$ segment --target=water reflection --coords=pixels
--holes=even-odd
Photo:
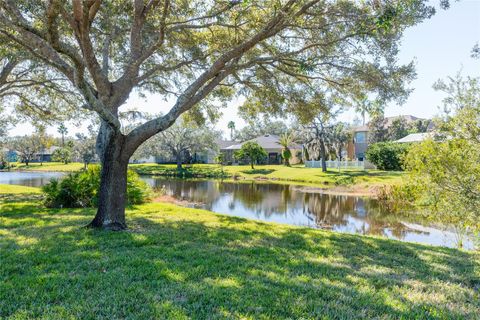
[[[454,232],[430,225],[417,216],[403,217],[386,213],[377,201],[367,198],[337,195],[328,195],[317,192],[307,191],[301,187],[275,184],[255,183],[234,183],[209,180],[166,180],[162,178],[144,178],[151,186],[159,188],[164,187],[170,196],[193,203],[198,207],[217,212],[243,217],[316,228],[329,229],[340,232],[374,235],[401,240],[453,247],[456,247],[457,238]],[[470,238],[463,243],[466,248],[474,248]]]
[[[33,187],[40,187],[46,184],[53,178],[60,178],[65,174],[58,172],[0,172],[0,184],[6,184],[19,185]]]

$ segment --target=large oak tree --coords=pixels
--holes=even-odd
[[[405,28],[412,26],[431,16],[434,10],[426,4],[427,0],[369,1],[313,0],[265,0],[261,1],[221,0],[188,1],[164,0],[106,1],[96,0],[17,0],[0,0],[0,34],[14,43],[23,56],[47,69],[46,74],[68,80],[73,94],[80,95],[83,101],[74,107],[80,110],[95,112],[102,120],[97,142],[97,151],[102,164],[99,207],[91,226],[118,230],[125,228],[126,172],[129,158],[144,141],[171,126],[180,115],[188,111],[199,115],[211,106],[222,102],[236,94],[261,97],[271,101],[293,92],[297,81],[317,87],[327,87],[345,92],[375,92],[388,100],[390,88],[403,82],[412,70],[411,66],[398,66],[396,60],[398,42]],[[145,122],[127,133],[122,132],[119,117],[120,109],[133,91],[139,93],[152,92],[176,99],[170,110],[162,116]],[[280,104],[273,103],[271,112],[279,112]]]

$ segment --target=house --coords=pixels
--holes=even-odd
[[[43,150],[37,153],[34,158],[31,162],[51,162],[52,160],[52,156],[55,151],[61,147],[55,146],[50,146],[52,147]]]
[[[368,124],[366,125],[358,126],[352,128],[353,134],[353,139],[348,143],[347,148],[347,154],[348,158],[353,159],[364,160],[366,151],[368,147],[368,137],[370,129]],[[385,120],[385,128],[390,127],[394,121],[398,119],[402,119],[408,124],[414,123],[419,120],[426,120],[410,115],[398,115],[400,116],[386,117]],[[433,130],[433,125],[431,122],[428,127],[428,130]]]
[[[5,156],[7,161],[10,162],[16,162],[18,159],[18,152],[14,150],[11,150],[6,148],[2,148],[1,151]]]
[[[266,151],[268,155],[267,159],[265,159],[265,163],[270,164],[282,164],[282,159],[281,155],[283,147],[279,143],[280,136],[267,134],[244,142],[243,143],[235,144],[229,146],[220,150],[225,154],[225,156],[227,163],[235,163],[236,161],[234,158],[234,152],[241,149],[242,145],[247,142],[256,142]],[[301,159],[302,146],[297,144],[293,144],[289,147],[292,153],[292,158],[290,161],[291,164],[299,163]]]

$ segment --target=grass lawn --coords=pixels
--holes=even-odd
[[[37,318],[48,319],[98,318],[161,319],[284,319],[477,319],[480,312],[480,253],[406,243],[377,238],[344,234],[254,221],[214,214],[210,212],[157,203],[130,208],[127,213],[130,230],[125,232],[106,232],[79,228],[92,218],[93,209],[43,209],[31,196],[30,190],[16,190],[0,199],[0,318],[25,319]],[[2,192],[10,192],[2,186]]]
[[[15,166],[10,170],[31,171],[47,171],[68,172],[72,172],[81,170],[85,166],[81,163],[72,163],[66,164],[59,162],[44,162],[43,164],[37,163],[31,163],[27,166],[23,163],[11,163]]]
[[[264,180],[309,185],[314,185],[322,187],[330,187],[338,185],[358,185],[371,186],[397,183],[401,181],[404,172],[398,172],[374,170],[343,170],[329,169],[328,173],[324,173],[318,168],[306,168],[303,166],[296,166],[288,167],[281,165],[256,165],[254,171],[248,166],[225,166],[224,170],[229,177],[235,176],[241,179],[252,180]],[[140,164],[134,164],[129,166],[140,174],[163,175],[167,175],[176,169],[176,165]],[[199,165],[191,165],[189,168],[192,172],[207,175],[209,171],[218,173],[220,169],[218,165]]]

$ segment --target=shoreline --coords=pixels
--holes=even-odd
[[[386,184],[373,184],[367,185],[363,182],[346,185],[336,185],[328,183],[318,184],[318,183],[277,178],[270,178],[263,176],[250,177],[229,175],[223,178],[221,177],[210,177],[202,175],[194,175],[190,177],[180,176],[176,176],[168,174],[157,174],[140,172],[132,168],[136,173],[143,177],[158,178],[172,179],[187,180],[191,179],[196,180],[214,180],[233,183],[266,183],[287,185],[291,186],[300,191],[318,193],[330,195],[363,197],[376,198],[378,195],[378,190]],[[77,172],[80,170],[67,170],[63,171],[55,170],[18,169],[17,169],[11,170],[0,170],[0,172],[51,173],[60,173],[67,174]]]

